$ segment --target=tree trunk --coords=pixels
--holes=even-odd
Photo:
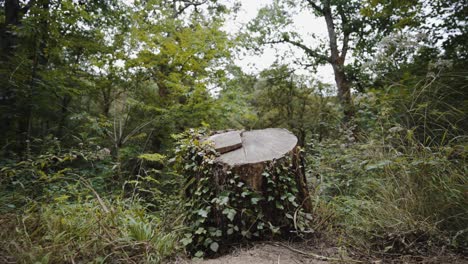
[[[68,108],[72,100],[72,97],[68,95],[64,95],[62,99],[61,106],[60,120],[58,126],[57,136],[60,140],[63,136],[65,126],[66,128],[66,123],[68,115]]]
[[[330,5],[330,1],[327,1],[327,5],[323,9],[323,14],[327,25],[327,29],[329,37],[329,45],[331,54],[330,61],[334,72],[336,85],[338,92],[338,98],[344,109],[345,121],[349,121],[352,117],[354,115],[352,99],[351,98],[351,91],[350,89],[351,85],[346,75],[345,66],[344,68],[346,56],[348,43],[349,39],[347,38],[343,39],[343,47],[340,55],[338,47],[336,32],[331,9]]]
[[[349,121],[354,115],[353,104],[351,96],[350,83],[348,79],[344,70],[344,63],[338,63],[333,63],[332,66],[334,71],[335,79],[338,91],[338,98],[340,102],[344,109],[345,121]]]
[[[6,61],[13,53],[13,49],[16,43],[17,43],[17,39],[16,34],[11,33],[12,27],[19,26],[20,20],[20,12],[21,10],[19,0],[6,0],[4,4],[4,8],[5,20],[0,32],[1,53],[2,61]]]
[[[16,128],[12,128],[16,125],[15,119],[16,97],[16,92],[8,80],[7,74],[13,70],[14,66],[9,62],[14,53],[14,48],[17,43],[17,35],[12,32],[12,28],[18,26],[20,22],[20,12],[21,10],[19,0],[6,0],[4,3],[4,20],[0,25],[0,64],[2,69],[0,73],[0,104],[3,112],[0,116],[0,133],[2,145],[7,143],[12,134],[9,134]]]

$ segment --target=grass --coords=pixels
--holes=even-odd
[[[329,207],[337,213],[333,224],[345,233],[344,243],[370,254],[381,253],[428,254],[442,248],[458,251],[466,251],[468,247],[468,199],[467,195],[468,177],[466,158],[466,152],[455,159],[450,157],[451,150],[447,147],[425,147],[421,145],[405,146],[401,144],[395,147],[389,144],[383,145],[369,139],[345,146],[331,142],[320,143],[315,146],[315,155],[311,159],[316,163],[312,170],[322,178],[319,195],[320,199],[329,202]]]
[[[155,214],[148,213],[139,201],[123,200],[104,200],[106,207],[95,199],[91,199],[77,203],[39,204],[29,205],[27,210],[16,216],[10,215],[9,223],[3,222],[2,226],[11,225],[11,229],[3,228],[0,236],[0,246],[3,250],[4,261],[13,261],[21,263],[144,263],[158,263],[172,256],[181,250],[178,243],[177,221],[171,230],[166,229],[161,219]]]

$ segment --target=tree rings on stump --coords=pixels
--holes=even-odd
[[[311,207],[306,183],[306,179],[303,171],[302,158],[297,146],[298,138],[287,130],[279,128],[268,128],[259,130],[245,131],[235,130],[213,135],[207,138],[207,140],[213,142],[215,148],[221,155],[214,161],[232,171],[241,177],[254,191],[263,192],[265,185],[262,175],[266,167],[274,161],[279,160],[288,156],[292,158],[293,167],[298,191],[298,198],[302,203],[303,207],[306,211],[310,211]]]

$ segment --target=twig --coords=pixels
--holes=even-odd
[[[294,252],[306,256],[312,257],[318,259],[318,260],[327,261],[345,262],[347,263],[351,262],[356,263],[363,263],[363,261],[356,260],[350,259],[343,259],[328,257],[320,255],[313,253],[308,253],[294,248],[287,245],[283,243],[277,242],[266,242],[277,246],[281,246]]]
[[[106,213],[110,213],[110,211],[101,198],[94,188],[91,185],[88,181],[79,175],[77,174],[75,174],[79,179],[86,187],[92,191],[96,198],[97,198],[98,202],[104,211]]]

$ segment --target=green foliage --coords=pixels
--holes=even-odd
[[[2,162],[2,168],[0,171],[0,194],[1,204],[0,211],[15,210],[31,202],[35,203],[38,202],[50,203],[63,201],[74,200],[83,195],[90,194],[92,190],[97,189],[98,191],[109,190],[110,182],[108,182],[112,165],[106,153],[101,151],[81,148],[82,149],[71,149],[64,151],[58,150],[52,151],[36,156],[32,156],[26,160],[17,162],[11,161]],[[55,140],[56,146],[59,146],[59,142]]]
[[[79,203],[57,202],[53,204],[45,204],[32,207],[19,216],[8,220],[7,224],[19,226],[16,230],[1,230],[0,235],[2,252],[14,259],[27,263],[53,263],[72,262],[105,263],[109,262],[118,263],[138,262],[143,263],[158,263],[169,257],[178,250],[178,231],[166,231],[162,220],[156,215],[148,214],[138,201],[122,200],[107,200],[85,199]]]
[[[180,141],[176,152],[177,164],[185,179],[184,217],[187,229],[182,242],[191,254],[197,257],[212,255],[225,248],[226,244],[247,240],[271,238],[278,235],[288,236],[291,230],[303,231],[306,227],[306,218],[311,216],[303,213],[301,207],[296,199],[298,191],[296,185],[291,159],[274,161],[267,165],[262,175],[263,181],[267,183],[263,192],[254,191],[240,176],[214,162],[214,160],[218,154],[208,143],[200,140],[207,134],[202,131],[192,130],[178,136]]]
[[[239,124],[246,128],[253,129],[272,127],[284,127],[293,132],[299,138],[299,145],[303,146],[312,137],[325,138],[334,134],[340,122],[341,116],[336,101],[326,95],[332,90],[328,85],[302,75],[295,74],[293,69],[285,65],[275,65],[261,72],[258,77],[235,73],[234,78],[228,83],[228,87],[222,91],[220,98],[223,102],[229,100],[229,110],[236,110],[230,117],[234,125]]]
[[[225,32],[225,20],[232,9],[219,1],[126,1],[27,0],[21,1],[0,1],[0,222],[0,261],[34,263],[155,263],[164,261],[184,249],[196,257],[221,254],[231,242],[271,239],[299,231],[327,232],[340,243],[372,253],[425,254],[435,247],[466,252],[468,238],[467,169],[467,46],[466,22],[468,5],[462,0],[276,1],[260,10],[258,15],[235,40]],[[241,176],[213,164],[217,154],[213,147],[199,140],[207,133],[194,130],[172,137],[188,128],[201,126],[214,129],[284,127],[294,132],[308,153],[306,171],[312,186],[313,217],[303,214],[295,199],[297,192],[292,181],[291,162],[286,159],[268,164],[261,178],[266,184],[263,193],[254,192]],[[356,90],[352,96],[356,111],[352,120],[344,126],[333,87],[317,81],[313,76],[297,75],[291,66],[277,63],[259,73],[246,73],[233,63],[233,49],[242,46],[260,52],[264,44],[287,43],[303,51],[307,68],[315,69],[319,64],[332,63]],[[294,30],[292,17],[295,12],[308,12],[333,21],[337,41],[338,57],[331,61],[331,40],[309,47]],[[175,144],[178,148],[175,157],[170,154]]]
[[[2,218],[2,229],[0,236],[1,253],[6,257],[28,263],[51,263],[80,261],[101,263],[108,261],[122,263],[132,261],[144,263],[158,263],[179,251],[179,232],[176,226],[182,223],[174,217],[177,200],[164,193],[169,183],[163,178],[156,178],[161,173],[155,174],[150,170],[133,180],[119,182],[115,180],[114,174],[118,173],[108,151],[84,145],[79,149],[61,150],[59,142],[55,140],[55,148],[50,148],[43,154],[31,157],[27,160],[17,162],[11,161],[4,162],[0,173],[1,184],[0,195]],[[149,158],[152,163],[156,156],[159,164],[163,159],[163,155],[147,154],[141,158]],[[121,194],[126,186],[134,186],[132,192]],[[162,203],[165,207],[157,207]]]
[[[416,134],[418,127],[406,127],[404,123],[396,123],[392,112],[400,109],[387,108],[378,101],[386,96],[377,97],[374,93],[360,99],[361,110],[357,112],[356,120],[367,132],[361,131],[361,141],[354,142],[345,136],[339,139],[316,142],[312,145],[309,160],[311,168],[320,178],[320,198],[330,202],[336,213],[337,222],[348,238],[344,242],[368,252],[424,254],[442,246],[457,250],[467,249],[467,230],[468,201],[465,194],[468,181],[466,168],[466,143],[440,139],[432,141],[431,147],[424,146],[429,140],[420,140]],[[452,128],[447,128],[451,132],[446,133],[447,137],[452,132],[457,132]],[[428,131],[430,127],[427,123],[424,127]],[[428,104],[433,103],[427,99]]]

